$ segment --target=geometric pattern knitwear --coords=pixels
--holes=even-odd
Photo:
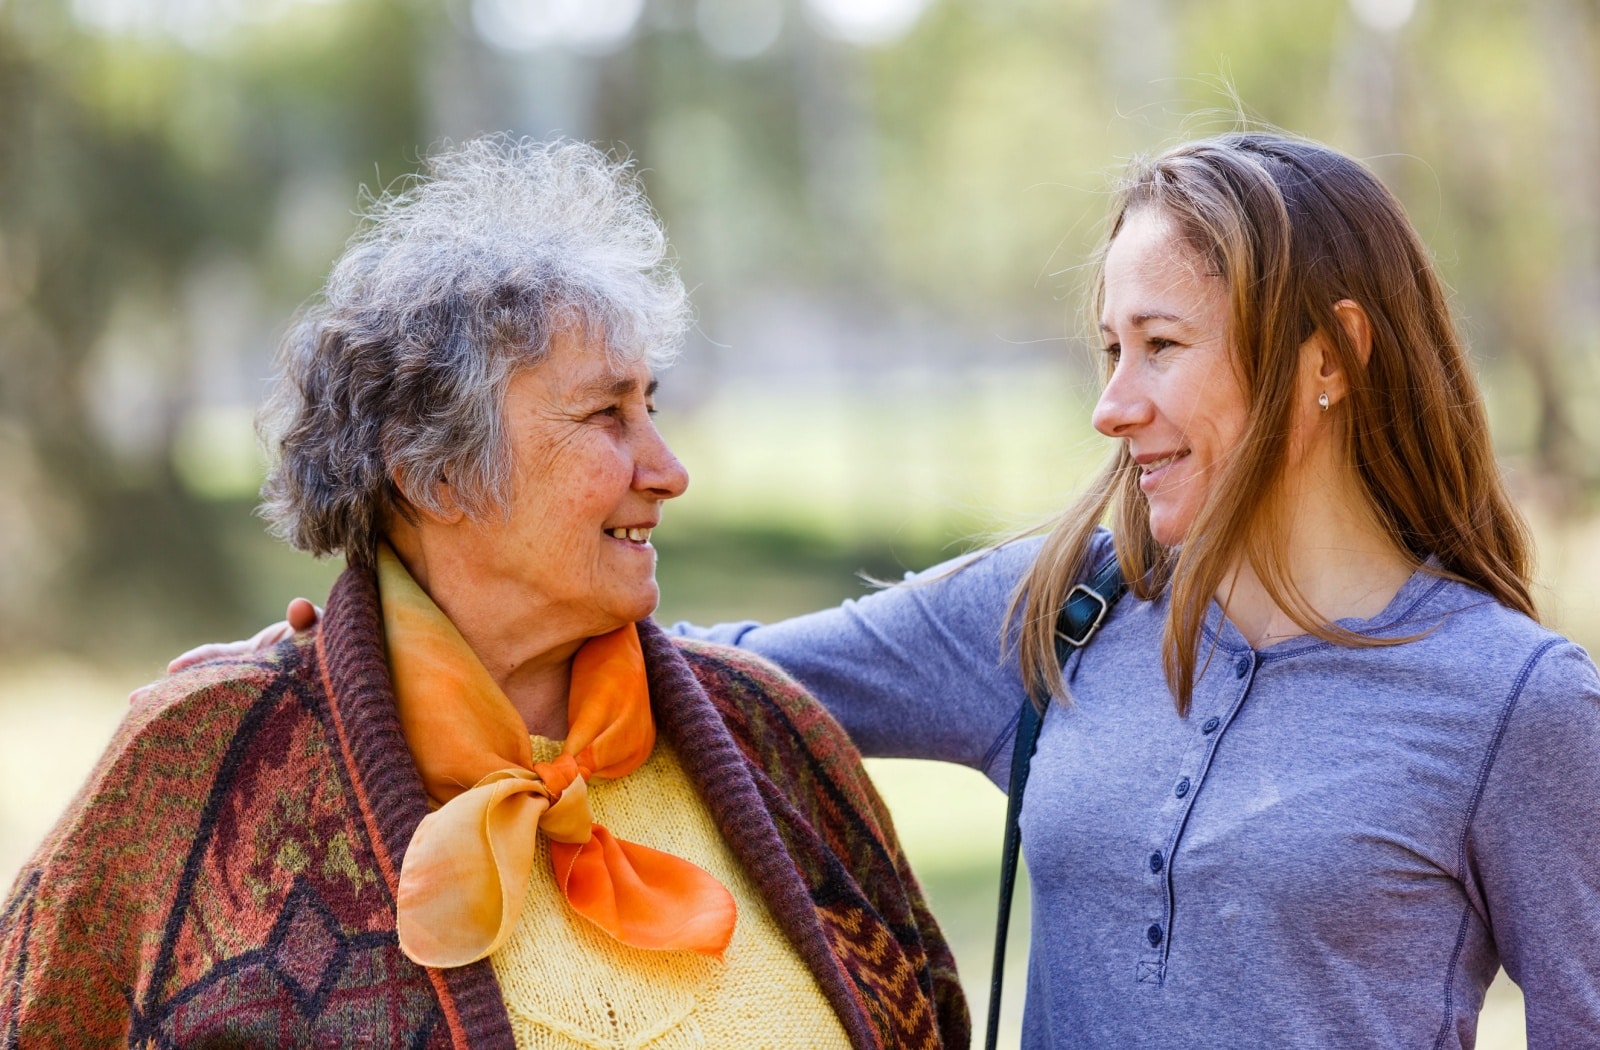
[[[406,845],[429,807],[394,711],[373,575],[352,568],[339,577],[317,630],[254,657],[206,663],[163,682],[132,707],[75,800],[20,873],[0,911],[0,1047],[362,1046],[515,1050],[512,1027],[489,960],[445,970],[419,966],[400,953],[394,897]],[[684,769],[720,834],[856,1049],[966,1047],[971,1032],[952,957],[898,846],[887,814],[843,731],[804,691],[767,663],[721,647],[670,640],[647,620],[638,625],[658,735],[676,754],[696,756]]]

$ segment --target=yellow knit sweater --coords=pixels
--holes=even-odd
[[[518,926],[504,946],[491,956],[519,1050],[644,1050],[733,1047],[808,1050],[850,1046],[847,1038],[823,993],[770,914],[751,881],[729,851],[674,753],[659,742],[647,763],[624,778],[589,785],[589,800],[596,820],[619,837],[660,849],[694,862],[719,879],[738,901],[738,923],[722,963],[690,951],[665,952],[636,949],[613,939],[573,912],[556,887],[542,836]],[[547,762],[559,753],[560,743],[533,737],[534,759]]]

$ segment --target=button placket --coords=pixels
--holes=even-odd
[[[1207,696],[1196,695],[1196,708],[1217,710],[1217,705],[1203,701],[1222,701],[1221,712],[1204,717],[1192,731],[1191,743],[1180,760],[1180,768],[1163,809],[1173,805],[1175,811],[1165,846],[1152,851],[1145,860],[1152,878],[1159,881],[1161,897],[1159,919],[1150,922],[1141,933],[1147,953],[1138,963],[1136,970],[1138,982],[1158,986],[1164,983],[1166,966],[1171,947],[1170,918],[1174,913],[1176,857],[1192,808],[1208,773],[1217,747],[1249,693],[1258,664],[1254,651],[1238,654],[1228,672],[1214,678]]]

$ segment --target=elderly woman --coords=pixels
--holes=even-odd
[[[813,700],[769,664],[710,644],[670,641],[647,619],[658,599],[650,534],[688,478],[652,424],[654,370],[668,363],[687,311],[659,226],[628,169],[582,144],[533,145],[493,137],[432,158],[429,175],[380,200],[289,339],[265,427],[278,460],[265,487],[267,516],[296,548],[348,559],[318,631],[256,657],[210,663],[171,679],[136,703],[83,790],[21,875],[0,917],[0,1031],[10,1045],[521,1047],[965,1047],[968,1023],[952,963],[852,745]]]

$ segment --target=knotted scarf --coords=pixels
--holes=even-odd
[[[399,946],[415,963],[438,967],[462,966],[498,950],[516,926],[535,857],[537,832],[547,835],[556,882],[575,911],[623,943],[646,949],[688,949],[720,958],[732,935],[737,909],[730,892],[710,874],[682,858],[615,838],[592,820],[586,794],[590,779],[623,777],[647,761],[656,737],[637,629],[632,624],[584,643],[573,660],[568,707],[569,731],[562,752],[553,762],[533,762],[529,736],[521,717],[451,622],[412,578],[393,551],[385,544],[379,551],[378,579],[389,663],[402,730],[434,810],[416,828],[403,860],[397,894]]]

